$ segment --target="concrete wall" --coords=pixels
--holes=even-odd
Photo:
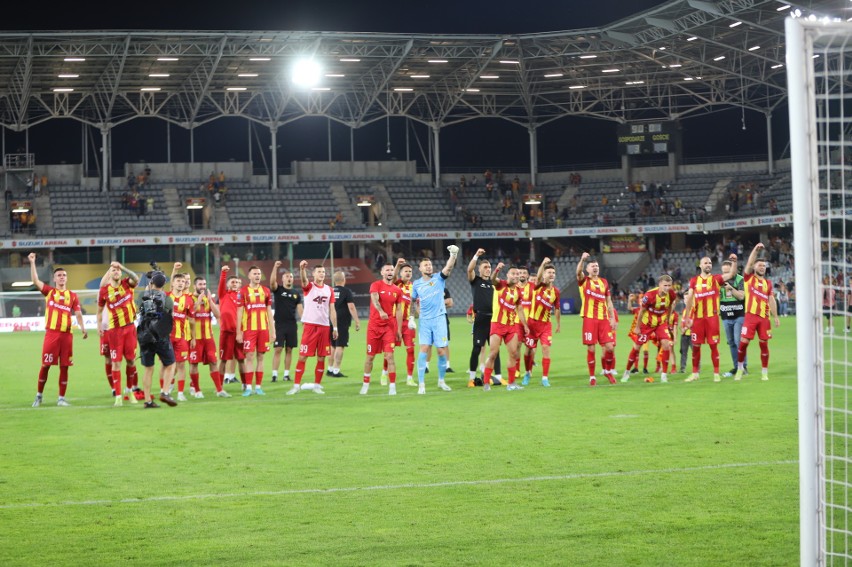
[[[416,174],[416,162],[410,161],[294,161],[291,166],[291,170],[298,180],[308,180],[318,178],[340,177],[345,178],[364,178],[401,177],[413,179]]]

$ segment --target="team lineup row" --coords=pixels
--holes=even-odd
[[[263,395],[265,353],[274,345],[273,378],[275,382],[281,353],[285,355],[284,380],[289,380],[292,350],[298,345],[298,359],[289,396],[308,388],[321,395],[323,375],[340,376],[340,357],[348,342],[349,317],[338,326],[338,313],[348,314],[335,308],[335,289],[325,283],[326,271],[322,265],[313,266],[309,277],[307,260],[299,263],[302,294],[293,287],[293,274],[275,262],[269,287],[263,286],[261,269],[251,266],[247,284],[223,266],[218,284],[218,303],[213,301],[204,278],[181,273],[182,264],[175,263],[168,294],[162,291],[168,280],[163,272],[150,272],[146,290],[136,302],[133,295],[140,278],[118,262],[112,263],[100,283],[97,322],[106,374],[117,406],[144,399],[146,408],[158,407],[151,393],[155,358],[162,360],[159,400],[171,406],[185,400],[186,362],[189,366],[191,396],[202,398],[198,365],[207,365],[218,397],[229,397],[222,384],[235,381],[238,367],[244,396]],[[529,381],[540,342],[542,386],[548,387],[553,332],[560,332],[559,290],[554,286],[556,268],[546,257],[533,278],[525,268],[508,267],[504,280],[499,277],[505,266],[500,262],[493,268],[479,248],[466,268],[474,299],[468,316],[473,328],[473,347],[470,358],[468,386],[501,384],[500,347],[505,344],[508,354],[507,391],[521,390]],[[445,381],[449,332],[445,301],[445,284],[457,262],[458,247],[449,245],[450,259],[436,275],[428,258],[419,262],[420,278],[413,280],[413,267],[402,258],[381,268],[381,279],[371,284],[362,393],[368,393],[375,355],[382,354],[384,361],[382,381],[391,396],[396,394],[395,346],[406,347],[407,382],[424,394],[427,359],[434,345],[437,353],[438,389],[450,391]],[[701,344],[709,344],[715,381],[719,381],[720,313],[727,329],[739,327],[735,381],[744,375],[748,343],[757,335],[761,353],[762,379],[768,380],[770,316],[779,324],[775,302],[759,243],[750,255],[742,277],[737,274],[736,255],[723,263],[722,274],[713,274],[709,256],[700,261],[700,274],[690,280],[680,325],[691,337],[694,370],[686,382],[698,380]],[[58,406],[67,406],[68,369],[73,363],[72,317],[76,317],[84,339],[88,337],[76,293],[67,289],[67,271],[55,267],[52,286],[38,280],[34,254],[29,255],[33,282],[45,297],[45,334],[35,407],[41,405],[50,366],[60,366]],[[596,346],[602,346],[601,366],[610,383],[617,383],[614,352],[617,318],[607,280],[601,277],[599,263],[584,252],[576,268],[577,281],[582,299],[582,341],[588,350],[589,384],[595,386]],[[671,328],[677,321],[671,276],[661,275],[657,286],[641,295],[628,336],[633,343],[622,382],[638,369],[639,351],[651,341],[659,345],[662,383],[669,381],[666,372],[672,348]],[[316,357],[313,384],[302,384],[308,358]],[[138,349],[144,372],[140,389],[135,364]],[[218,357],[212,326],[213,315],[220,325]],[[358,330],[360,324],[350,296],[348,308]],[[126,389],[121,388],[121,360],[125,360]],[[414,382],[415,334],[419,348]],[[173,382],[177,382],[177,402],[171,396]],[[297,321],[302,321],[302,338],[298,340]],[[326,370],[326,359],[334,354],[331,367]],[[521,359],[526,369],[519,383]]]

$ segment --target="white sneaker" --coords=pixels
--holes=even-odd
[[[515,383],[507,385],[506,391],[513,391],[524,390],[523,386],[520,385],[516,383]]]
[[[204,397],[203,392],[201,391],[196,391],[193,395],[194,398],[199,399],[203,399]]]
[[[661,383],[668,383],[668,379],[666,374],[665,373],[661,373],[660,380]]]
[[[325,393],[321,384],[315,383],[313,389],[314,393],[317,394],[325,394]]]
[[[421,395],[426,393],[425,384],[419,384],[417,393]]]
[[[365,395],[368,393],[369,389],[369,383],[363,383],[361,388],[360,391],[360,395]]]
[[[57,406],[62,407],[69,407],[70,405],[65,399],[64,397],[59,397],[57,402]]]
[[[717,373],[718,374],[714,374],[713,381],[719,383],[717,382],[721,382],[721,378],[719,374]]]
[[[229,393],[223,390],[216,393],[216,396],[222,398],[228,398],[232,397]]]
[[[396,384],[394,383],[389,385],[388,395],[396,395]]]
[[[189,391],[191,396],[195,397],[196,392],[195,388],[191,386]]]
[[[688,377],[683,381],[688,382],[694,382],[699,380],[699,374],[697,373],[691,373],[689,377]]]
[[[37,394],[34,401],[32,405],[32,407],[38,407],[42,404],[42,400],[43,398],[42,394]]]
[[[301,387],[300,384],[294,384],[292,388],[286,392],[286,395],[293,395],[297,394],[301,391]]]
[[[382,386],[387,386],[388,384],[388,375],[384,374],[382,374],[380,380],[381,387]]]
[[[491,389],[491,387],[490,382],[483,384],[483,391],[490,391]]]
[[[123,402],[122,397],[121,395],[117,395],[116,397],[115,395],[114,407],[121,407],[123,406]]]
[[[414,380],[412,376],[408,376],[406,381],[406,385],[409,386],[416,386],[418,385],[416,381]]]
[[[439,389],[443,390],[444,391],[452,391],[451,387],[447,385],[444,381],[439,381],[438,384]]]
[[[630,371],[628,370],[626,370],[621,379],[621,382],[624,383],[628,382],[630,378]]]
[[[178,392],[177,399],[180,402],[184,402],[188,401],[186,397],[183,392]]]

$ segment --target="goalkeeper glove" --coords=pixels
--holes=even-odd
[[[416,330],[416,325],[414,316],[410,316],[408,320],[408,328],[412,330]]]
[[[447,249],[452,257],[456,257],[458,255],[459,251],[459,247],[455,245],[451,245],[447,247]]]

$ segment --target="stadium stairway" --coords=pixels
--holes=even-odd
[[[162,189],[163,198],[168,212],[169,221],[172,227],[176,229],[180,228],[182,232],[190,232],[187,214],[180,197],[176,188],[172,187]]]
[[[384,225],[389,228],[403,228],[403,223],[402,218],[384,184],[377,184],[373,186],[373,195],[382,203],[384,210]]]
[[[717,217],[724,216],[725,210],[725,206],[728,200],[728,188],[732,181],[731,177],[719,178],[708,197],[705,205],[705,209],[708,213]]]
[[[54,235],[53,221],[49,197],[43,193],[34,199],[34,208],[36,215],[36,231],[38,235]],[[6,222],[8,226],[9,219],[7,217]]]
[[[213,213],[211,219],[211,226],[215,231],[222,232],[233,232],[233,228],[231,222],[227,207],[223,205],[213,207]]]
[[[356,218],[355,213],[354,206],[343,184],[331,184],[330,187],[335,203],[343,217],[343,225],[346,227],[356,227],[361,223],[361,218]]]

